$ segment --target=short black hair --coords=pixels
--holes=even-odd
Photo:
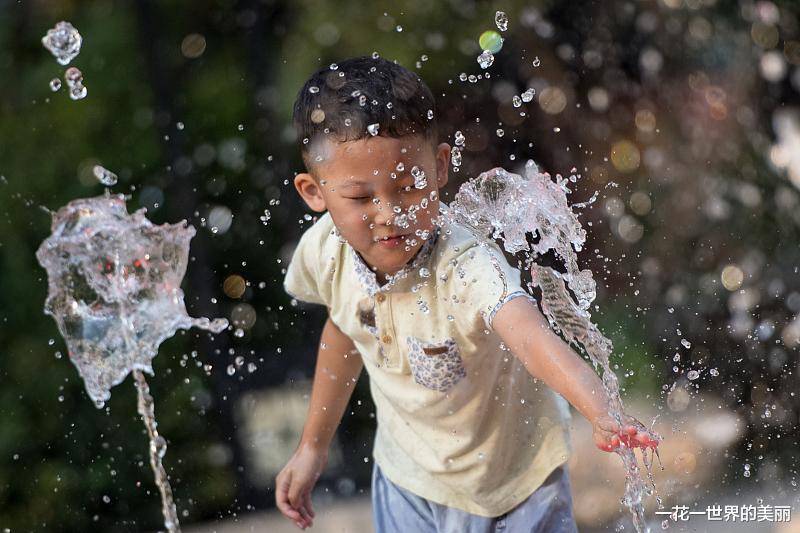
[[[419,76],[400,65],[373,54],[348,59],[319,69],[310,77],[299,91],[293,110],[293,120],[306,167],[310,172],[309,150],[313,142],[322,136],[341,142],[351,141],[369,137],[375,134],[392,137],[419,134],[435,143],[438,135],[435,101],[432,92]]]

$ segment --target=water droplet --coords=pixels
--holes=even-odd
[[[52,339],[52,338],[48,340],[48,345],[52,346],[53,345],[55,344],[55,339]]]
[[[51,28],[42,39],[43,46],[51,52],[59,64],[66,65],[79,54],[82,42],[82,38],[77,29],[71,23],[64,21],[59,21],[52,30]]]
[[[367,130],[371,136],[375,136],[378,135],[379,129],[379,123],[376,123],[368,125]]]
[[[508,18],[505,12],[501,11],[497,11],[495,15],[495,23],[499,30],[504,31],[508,30]]]
[[[233,376],[236,370],[234,366],[234,365],[231,364],[227,366],[226,371],[227,375],[232,376]]]
[[[319,87],[315,86],[310,86],[309,88],[309,92],[313,94],[315,94],[319,93]]]
[[[687,349],[691,347],[691,342],[686,339],[681,339],[681,341],[680,342],[683,347],[687,348]]]
[[[455,132],[454,139],[455,146],[462,147],[465,145],[465,138],[461,131],[460,130]]]
[[[530,88],[523,92],[521,96],[522,101],[527,103],[528,102],[532,101],[533,98],[535,94],[535,89],[531,88]]]
[[[719,375],[719,371],[715,368],[711,368],[709,371],[709,373],[710,375],[715,377]]]
[[[431,120],[434,118],[434,114],[433,110],[428,110],[427,113],[427,117],[430,121]]]
[[[111,502],[111,498],[107,495],[103,495],[102,497],[102,501],[105,503],[109,503]]]
[[[334,71],[338,69],[338,65],[336,63],[332,63],[329,68]]]
[[[521,98],[517,95],[514,95],[512,98],[512,103],[515,108],[517,108],[521,107],[522,103],[522,102]]]
[[[482,69],[486,69],[492,65],[494,61],[494,55],[489,50],[485,50],[477,57],[477,61]]]
[[[499,137],[503,137],[504,135],[504,130],[499,128],[496,131],[496,135]]]
[[[532,63],[533,67],[539,67],[541,64],[541,62],[537,55]]]
[[[700,375],[698,371],[696,370],[690,370],[687,374],[687,378],[691,381],[696,380]]]
[[[117,175],[105,168],[100,165],[94,165],[93,169],[93,173],[95,177],[101,183],[106,186],[112,186],[116,184],[118,180]]]
[[[61,88],[62,84],[60,79],[58,78],[54,78],[49,82],[49,86],[51,90],[51,91],[55,92],[59,90]]]

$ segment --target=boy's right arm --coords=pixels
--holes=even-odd
[[[308,414],[298,448],[276,479],[276,502],[280,511],[302,529],[311,525],[314,514],[311,504],[311,491],[327,463],[329,446],[343,415],[363,366],[363,362],[352,341],[328,317],[322,332],[313,382]]]

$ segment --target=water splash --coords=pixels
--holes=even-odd
[[[192,318],[187,315],[180,283],[187,267],[189,243],[196,231],[184,222],[154,226],[144,215],[144,209],[128,214],[124,195],[107,195],[75,200],[57,211],[53,217],[51,234],[36,251],[38,261],[48,272],[48,294],[44,312],[54,317],[69,350],[70,357],[84,381],[89,396],[100,406],[110,397],[110,388],[120,383],[133,369],[152,373],[151,360],[155,357],[159,345],[178,330],[194,327],[219,332],[228,325],[225,319]]]
[[[41,245],[35,255],[48,274],[48,294],[44,312],[53,316],[67,345],[70,357],[84,381],[87,392],[100,408],[110,396],[110,388],[124,380],[128,373],[133,373],[138,393],[138,410],[143,418],[150,440],[150,461],[161,496],[165,526],[169,532],[179,531],[179,524],[170,486],[162,463],[167,441],[157,433],[153,402],[143,372],[153,373],[151,364],[160,344],[178,330],[196,327],[218,333],[229,325],[225,319],[192,318],[187,315],[180,285],[187,267],[190,242],[196,231],[184,222],[154,226],[144,215],[144,209],[128,214],[124,195],[110,195],[107,191],[104,196],[74,200],[53,214],[52,233]]]
[[[609,415],[622,427],[631,423],[624,414],[617,377],[608,364],[613,344],[591,320],[589,308],[596,296],[596,285],[590,270],[578,268],[576,253],[584,247],[586,233],[567,199],[569,180],[557,175],[554,182],[547,173],[540,173],[533,161],[527,161],[524,177],[499,168],[486,172],[463,184],[449,206],[442,205],[442,215],[445,220],[456,221],[471,228],[478,237],[500,240],[506,251],[512,254],[523,253],[532,276],[532,284],[538,286],[542,291],[541,307],[552,328],[563,335],[566,342],[587,353],[596,371],[602,372],[602,382],[609,399]],[[626,486],[622,502],[631,510],[634,525],[639,532],[646,531],[643,503],[644,496],[653,494],[654,485],[651,471],[654,449],[650,457],[643,450],[642,460],[647,470],[649,484],[645,481],[632,448],[622,446],[614,450],[622,459],[626,472]],[[535,259],[550,251],[562,261],[565,269],[563,273],[536,263]],[[660,441],[660,437],[642,425],[638,430]],[[528,243],[527,233],[539,238],[537,243]]]
[[[82,37],[76,28],[70,22],[62,21],[56,24],[54,28],[50,29],[42,39],[43,46],[51,52],[60,65],[66,65],[79,54],[82,42]]]

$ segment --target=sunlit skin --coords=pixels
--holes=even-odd
[[[439,211],[438,190],[447,183],[450,147],[446,142],[435,146],[421,136],[394,138],[378,136],[344,143],[322,141],[310,151],[314,177],[309,173],[298,174],[294,181],[297,191],[312,210],[322,212],[327,209],[340,233],[376,273],[379,283],[405,266],[424,243],[415,231],[432,231]],[[539,378],[566,399],[592,423],[594,444],[601,450],[611,452],[622,446],[655,448],[658,443],[637,420],[626,416],[622,428],[608,414],[608,398],[597,373],[552,330],[538,308],[527,299],[516,298],[502,306],[493,321],[494,329],[532,376]],[[348,356],[358,354],[353,342],[328,318],[322,334],[307,418],[299,447],[276,479],[276,502],[280,511],[302,529],[312,526],[315,514],[311,502],[311,490],[327,464],[329,446],[363,366],[361,358]],[[419,205],[427,197],[428,206],[419,209],[407,228],[395,226],[396,217],[408,212],[410,206]],[[408,245],[389,247],[378,242],[381,237],[406,233]],[[415,189],[411,170],[415,165],[425,172],[428,182],[424,189]],[[396,170],[401,162],[403,171]]]
[[[312,210],[319,212],[328,211],[341,235],[376,273],[379,284],[383,284],[386,275],[395,274],[411,260],[425,241],[418,234],[424,231],[431,232],[434,228],[433,220],[439,213],[439,189],[447,183],[450,147],[446,142],[436,146],[419,134],[399,138],[376,136],[342,143],[323,139],[311,151],[313,177],[310,173],[297,174],[294,181],[297,191]],[[407,213],[411,205],[417,205],[416,220],[409,219],[407,229],[396,225],[399,216]],[[414,165],[425,173],[427,184],[423,189],[417,189],[411,171]],[[381,238],[400,234],[406,235],[399,246],[390,247],[378,242]],[[429,202],[425,208],[419,207],[424,198]],[[399,207],[400,213],[395,212],[395,207]]]

